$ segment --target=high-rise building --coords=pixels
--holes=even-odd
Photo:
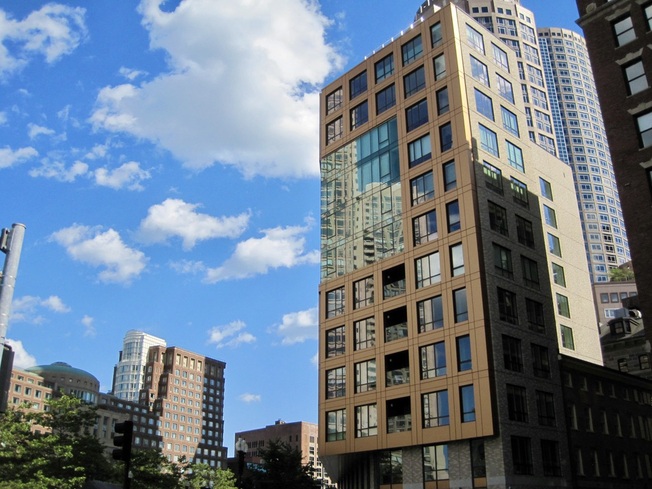
[[[408,30],[323,89],[321,121],[321,232],[319,441],[320,455],[329,475],[344,489],[401,484],[414,487],[496,487],[541,486],[569,487],[571,477],[557,351],[598,365],[603,363],[571,168],[548,152],[553,148],[538,136],[547,134],[528,124],[536,106],[523,100],[533,92],[522,90],[519,73],[523,59],[451,2],[443,7],[427,1]],[[537,44],[534,22],[530,20],[533,44]]]
[[[178,461],[181,457],[218,468],[226,468],[227,450],[223,445],[224,417],[224,371],[226,363],[176,347],[152,346],[149,350],[145,367],[145,377],[144,386],[140,393],[139,403],[150,408],[158,417],[159,421],[158,429],[162,437],[161,450],[172,462]]]
[[[129,330],[125,335],[123,342],[123,347],[119,355],[119,362],[114,368],[112,394],[121,399],[133,402],[138,402],[139,398],[139,392],[143,388],[145,364],[147,360],[148,351],[151,346],[166,345],[165,340],[141,331],[133,330]]]
[[[617,267],[631,260],[622,211],[601,111],[596,92],[594,80],[584,38],[572,30],[557,28],[539,28],[538,32],[544,68],[550,79],[547,83],[555,92],[549,92],[551,101],[559,107],[561,125],[554,125],[558,141],[564,141],[568,158],[566,162],[571,165],[575,179],[580,213],[585,237],[590,274],[594,283],[609,282],[609,269]]]
[[[644,316],[652,313],[652,193],[652,107],[650,85],[652,78],[652,53],[649,48],[652,38],[652,3],[641,0],[577,0],[580,17],[579,22],[585,35],[603,115],[625,222],[627,226],[629,243],[639,298],[639,303]],[[648,338],[652,340],[652,330],[648,324],[647,330]]]

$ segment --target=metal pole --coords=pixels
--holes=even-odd
[[[18,223],[14,223],[11,231],[2,230],[3,236],[0,236],[0,251],[3,251],[6,255],[3,272],[0,278],[0,366],[1,364],[5,341],[8,327],[9,317],[21,252],[24,239],[25,225]],[[6,243],[4,243],[3,237],[7,238]]]

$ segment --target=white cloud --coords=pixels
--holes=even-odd
[[[50,161],[46,159],[41,162],[41,166],[28,171],[29,175],[35,178],[39,177],[53,179],[62,182],[73,182],[79,177],[87,175],[89,168],[87,164],[80,161],[73,163],[70,167],[66,167],[64,163],[57,161]]]
[[[139,77],[146,75],[146,72],[144,71],[122,67],[119,70],[119,74],[121,75],[130,81],[132,81]]]
[[[305,252],[305,234],[310,227],[279,227],[260,231],[265,235],[261,238],[251,238],[239,243],[233,255],[226,260],[221,267],[208,269],[204,280],[209,283],[215,283],[223,280],[248,278],[260,274],[266,274],[269,270],[283,267],[288,268],[303,264],[314,264],[319,262],[319,250]]]
[[[226,325],[213,327],[209,332],[208,344],[216,344],[216,348],[231,347],[235,347],[241,344],[256,342],[255,336],[243,330],[246,328],[246,324],[242,321],[234,321]]]
[[[54,130],[49,128],[32,123],[28,123],[28,135],[31,140],[33,140],[37,137],[41,135],[51,136],[55,134]]]
[[[36,366],[37,362],[35,357],[27,352],[21,340],[12,340],[14,339],[7,338],[6,341],[11,347],[14,353],[14,361],[13,363],[14,367],[25,369],[31,367]]]
[[[146,256],[140,251],[128,247],[122,240],[118,232],[112,229],[104,230],[100,227],[90,227],[76,224],[70,227],[61,229],[51,235],[51,239],[65,248],[69,256],[77,261],[102,269],[98,275],[98,279],[102,282],[129,283],[144,271],[147,261]]]
[[[200,205],[187,203],[179,199],[166,199],[165,201],[149,208],[147,217],[141,221],[139,229],[139,236],[142,241],[149,243],[162,243],[173,237],[178,237],[182,239],[184,249],[188,250],[193,248],[198,242],[210,239],[226,237],[235,238],[241,235],[248,225],[250,214],[246,213],[235,216],[217,218],[209,215],[195,212]]]
[[[318,367],[319,361],[319,354],[318,352],[314,354],[310,361],[313,366]]]
[[[108,154],[109,144],[95,144],[91,150],[84,155],[84,159],[93,160],[103,158]]]
[[[0,148],[0,168],[7,168],[21,163],[37,156],[38,156],[38,152],[33,147],[25,147],[14,150],[8,147]]]
[[[281,325],[275,327],[277,334],[283,337],[282,342],[283,345],[289,345],[297,343],[301,343],[307,340],[314,340],[318,339],[318,308],[314,307],[307,310],[285,314],[283,317]]]
[[[170,262],[169,266],[178,273],[185,274],[193,274],[202,273],[207,269],[203,262],[200,261],[184,260],[174,262]]]
[[[245,393],[246,394],[241,394],[239,397],[240,400],[246,403],[260,402],[262,399],[261,395],[257,394]]]
[[[84,19],[85,9],[79,7],[75,8],[55,3],[49,3],[32,12],[22,20],[15,20],[8,17],[5,11],[0,10],[0,78],[16,73],[26,66],[32,57],[39,55],[43,56],[48,63],[52,64],[63,56],[72,53],[85,38],[87,33]]]
[[[6,112],[0,112],[0,126],[5,125],[7,122],[8,121]]]
[[[140,168],[140,163],[132,161],[124,164],[113,170],[109,170],[105,168],[100,168],[94,171],[94,175],[96,184],[114,189],[120,189],[125,187],[131,190],[143,190],[142,181],[151,178],[151,174],[147,171]]]
[[[85,329],[84,334],[85,337],[94,337],[96,334],[96,330],[94,324],[94,320],[95,319],[90,316],[86,315],[85,314],[81,320],[81,322]]]
[[[60,297],[53,295],[44,299],[40,297],[27,295],[13,299],[11,309],[11,322],[25,322],[35,324],[41,324],[47,320],[43,313],[49,311],[59,313],[67,313],[71,309],[64,303]]]
[[[154,142],[173,153],[188,168],[201,169],[217,163],[236,166],[245,176],[298,177],[318,177],[318,131],[319,87],[333,70],[342,66],[342,60],[333,47],[325,42],[325,32],[330,22],[318,11],[318,2],[302,0],[279,0],[272,2],[237,0],[218,2],[211,0],[185,0],[172,12],[160,11],[161,0],[142,0],[140,6],[144,24],[149,31],[151,48],[165,51],[169,64],[169,71],[141,84],[127,84],[103,88],[99,93],[91,120],[95,128],[128,133]]]

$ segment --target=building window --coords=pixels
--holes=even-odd
[[[510,177],[510,186],[512,191],[513,201],[518,204],[524,207],[528,207],[529,206],[527,185],[524,183],[513,177]]]
[[[395,85],[393,84],[382,90],[376,94],[376,114],[378,115],[392,107],[395,106],[396,101],[395,90]]]
[[[407,312],[405,307],[400,307],[384,313],[384,328],[385,342],[387,343],[395,340],[399,340],[408,337]]]
[[[455,161],[450,161],[442,165],[442,170],[444,181],[444,191],[447,191],[455,189],[457,185]]]
[[[329,358],[345,354],[345,326],[340,326],[326,331],[326,357]]]
[[[453,145],[453,141],[452,126],[450,122],[440,126],[439,129],[440,144],[441,152],[444,152],[451,149]]]
[[[513,270],[511,254],[510,250],[500,245],[493,243],[494,259],[495,268],[497,274],[506,278],[511,279],[513,278]]]
[[[406,123],[407,131],[410,131],[428,122],[428,113],[427,100],[425,99],[406,109]]]
[[[503,195],[503,183],[502,174],[501,170],[492,165],[485,161],[483,161],[483,171],[485,178],[485,183],[488,188],[493,191],[499,194]]]
[[[344,408],[339,410],[326,412],[326,417],[327,433],[326,440],[331,441],[344,440],[346,435],[346,417]]]
[[[540,187],[541,195],[545,198],[551,201],[553,200],[552,186],[551,185],[548,181],[540,177],[539,179],[540,183]]]
[[[501,320],[514,324],[518,324],[518,316],[516,300],[516,295],[512,292],[501,288],[497,288],[499,316]]]
[[[437,110],[438,116],[448,112],[450,107],[449,106],[449,101],[448,88],[444,87],[436,92],[437,106]]]
[[[444,53],[435,57],[433,61],[435,77],[435,80],[440,80],[446,76],[446,63]]]
[[[383,271],[383,298],[386,299],[404,294],[406,290],[405,275],[405,270],[402,264]]]
[[[521,340],[507,335],[503,335],[502,340],[503,350],[504,368],[511,371],[518,372],[523,372],[523,361],[521,344]]]
[[[537,262],[528,258],[524,256],[521,256],[522,269],[523,277],[524,284],[535,289],[539,289],[539,281],[538,266]]]
[[[637,127],[639,136],[640,148],[646,148],[652,146],[652,112],[649,112],[642,115],[636,117]]]
[[[345,397],[345,367],[339,367],[337,368],[326,371],[326,398],[329,399],[341,397]]]
[[[466,321],[469,319],[468,314],[468,307],[466,290],[467,289],[464,288],[453,291],[453,299],[454,311],[455,323]]]
[[[492,43],[492,48],[493,58],[496,65],[501,68],[508,72],[509,72],[509,66],[507,53],[496,45]]]
[[[343,132],[343,118],[339,117],[326,125],[326,143],[327,145],[337,140],[341,139]]]
[[[356,438],[372,436],[377,435],[377,404],[368,404],[370,405],[356,406]]]
[[[345,303],[345,291],[344,287],[341,287],[327,292],[326,314],[326,318],[330,318],[335,317],[344,313]]]
[[[536,390],[536,398],[538,418],[539,425],[554,427],[556,424],[554,397],[552,393],[545,392]]]
[[[381,485],[402,484],[403,480],[402,474],[403,470],[402,452],[399,448],[399,450],[380,452],[379,468],[380,470],[380,481]]]
[[[353,283],[354,301],[354,309],[358,309],[370,305],[374,304],[374,286],[373,275]]]
[[[411,180],[411,192],[412,204],[413,206],[425,202],[434,198],[434,188],[433,173],[430,171]]]
[[[616,46],[621,46],[630,42],[636,39],[636,35],[631,17],[628,16],[620,20],[613,23],[613,28],[616,40]]]
[[[475,406],[474,389],[473,385],[466,385],[459,388],[460,395],[461,413],[461,420],[463,423],[468,422],[472,422],[476,420]]]
[[[456,340],[457,354],[457,367],[459,372],[467,371],[472,369],[472,359],[470,337],[469,335],[465,335],[457,338]]]
[[[422,54],[422,43],[421,36],[419,35],[406,43],[402,45],[402,61],[404,66],[410,63],[419,58]]]
[[[548,250],[550,253],[560,257],[562,256],[561,251],[561,246],[559,238],[549,233],[547,233],[548,246]]]
[[[425,446],[423,448],[423,467],[424,481],[445,481],[449,480],[448,460],[448,445],[444,444],[437,445]]]
[[[387,78],[393,74],[394,70],[393,54],[389,54],[382,59],[375,63],[375,79],[376,83],[377,83]]]
[[[412,95],[424,89],[426,84],[425,79],[425,71],[423,65],[418,68],[410,73],[404,76],[403,80],[404,84],[405,99]]]
[[[480,133],[480,143],[481,149],[494,156],[499,157],[499,153],[497,137],[496,133],[490,130],[481,124],[479,125]]]
[[[461,275],[465,273],[465,269],[463,249],[462,242],[454,245],[449,248],[450,252],[451,269],[451,273],[453,277]]]
[[[469,42],[472,47],[481,53],[485,55],[485,50],[484,46],[483,37],[480,33],[473,28],[467,24],[466,27],[467,37]]]
[[[457,200],[447,203],[446,205],[447,223],[448,232],[450,233],[461,230],[461,222],[460,218],[459,205]]]
[[[387,425],[387,433],[391,433],[411,431],[411,408],[410,397],[402,397],[404,398],[393,399],[386,401]]]
[[[493,108],[492,99],[477,89],[475,89],[475,94],[476,108],[479,113],[484,116],[493,121],[494,121],[494,113]]]
[[[555,210],[551,208],[544,204],[543,207],[543,211],[545,223],[550,226],[554,228],[557,228],[557,223]]]
[[[355,392],[358,393],[370,391],[376,389],[376,359],[371,360],[355,364]]]
[[[448,390],[443,390],[441,391],[424,394],[422,396],[423,424],[423,428],[427,428],[441,426],[448,426],[450,420],[449,415]]]
[[[417,289],[441,282],[440,262],[439,253],[438,251],[415,260],[416,278],[416,287]]]
[[[366,71],[364,71],[356,76],[352,78],[349,82],[350,101],[367,90],[367,75]]]
[[[413,219],[414,246],[419,245],[434,240],[438,238],[436,210],[432,210],[427,213]]]
[[[355,334],[355,350],[360,350],[373,347],[375,346],[375,319],[372,317],[354,322]]]
[[[508,412],[509,419],[513,421],[523,422],[528,423],[527,396],[525,387],[507,384],[506,389]]]
[[[355,107],[351,109],[350,114],[351,126],[351,130],[358,128],[361,125],[368,122],[368,102],[364,100],[364,102]]]
[[[573,332],[571,328],[563,325],[561,325],[560,330],[562,342],[562,346],[567,349],[574,350],[574,343]]]
[[[520,138],[520,135],[517,116],[513,113],[505,108],[501,106],[501,112],[502,118],[503,128],[515,136]]]
[[[531,442],[530,438],[518,436],[512,436],[511,441],[512,455],[514,474],[519,475],[533,475],[533,468],[531,448]]]
[[[544,476],[561,476],[561,466],[559,450],[559,444],[557,441],[549,440],[541,440],[541,447]]]
[[[531,248],[534,248],[534,234],[532,224],[531,222],[517,215],[516,216],[516,224],[518,241],[522,244]]]
[[[431,148],[430,135],[426,134],[418,139],[409,143],[408,144],[408,160],[410,168],[411,168],[430,159],[431,157]]]
[[[343,91],[341,87],[332,92],[326,96],[326,105],[327,109],[326,114],[328,115],[340,109],[341,109],[343,101]]]
[[[471,63],[471,73],[472,77],[489,88],[490,85],[488,71],[487,66],[471,55],[470,59]]]
[[[648,354],[642,354],[644,355],[639,355],[639,368],[642,370],[646,370],[650,369],[650,365],[649,356]]]
[[[507,80],[501,76],[497,74],[497,86],[499,95],[505,99],[513,104],[515,103],[513,89],[512,84]]]
[[[492,230],[497,232],[504,236],[508,236],[508,229],[507,216],[506,209],[488,200],[488,206],[490,221],[490,226]]]
[[[624,73],[627,84],[628,94],[632,95],[642,91],[648,88],[648,83],[644,69],[643,63],[640,59],[624,67]]]
[[[563,316],[569,318],[571,317],[570,312],[569,299],[565,296],[558,293],[556,295],[557,308],[558,314]]]
[[[511,141],[506,141],[508,164],[520,172],[524,172],[524,163],[523,159],[522,150],[518,147],[510,142]]]
[[[444,342],[439,342],[434,344],[425,346],[420,348],[421,370],[421,380],[443,376],[447,373],[446,361],[445,344]]]
[[[418,328],[420,333],[441,328],[444,326],[442,298],[441,296],[437,296],[418,302],[417,303],[417,312]]]
[[[533,363],[533,372],[535,377],[542,378],[550,378],[551,374],[550,362],[549,357],[548,348],[537,344],[532,343],[531,347]]]
[[[601,303],[609,303],[609,294],[607,293],[601,293],[600,296]]]
[[[545,333],[545,326],[543,308],[543,304],[528,298],[526,298],[526,309],[529,329],[536,332],[541,333]]]

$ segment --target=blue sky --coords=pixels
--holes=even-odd
[[[323,0],[319,3],[297,0],[207,0],[118,2],[111,0],[45,2],[26,0],[0,3],[0,228],[19,221],[27,226],[7,337],[17,353],[16,363],[22,367],[64,361],[94,374],[107,391],[125,331],[136,328],[164,338],[168,343],[226,361],[225,444],[232,448],[234,431],[258,428],[277,420],[317,422],[317,305],[319,238],[318,92],[323,86],[410,24],[421,1]],[[523,0],[524,5],[536,12],[538,25],[575,28],[576,8],[571,0]]]

